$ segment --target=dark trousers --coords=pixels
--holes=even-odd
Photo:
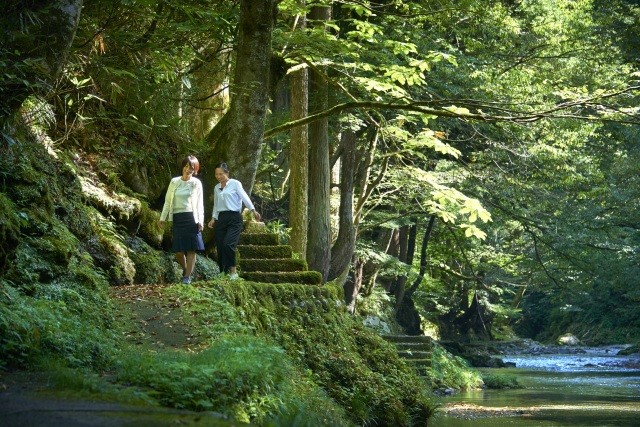
[[[236,267],[236,255],[235,251],[243,228],[243,220],[240,212],[229,211],[219,212],[218,218],[215,223],[215,236],[219,267],[221,272],[228,272],[229,267]]]

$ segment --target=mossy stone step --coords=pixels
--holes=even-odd
[[[240,258],[253,259],[275,259],[292,258],[292,250],[290,245],[274,245],[270,246],[256,245],[238,245],[237,249],[240,255]]]
[[[431,351],[433,348],[433,342],[398,342],[394,343],[397,349],[401,351],[403,350],[410,351]]]
[[[322,277],[321,273],[314,271],[298,271],[296,272],[241,272],[241,277],[246,280],[255,282],[268,283],[286,283],[312,285],[322,285]]]
[[[308,270],[308,266],[306,260],[288,258],[276,259],[248,259],[240,258],[239,265],[242,271],[247,272],[285,272],[304,271]]]
[[[418,360],[423,360],[427,359],[430,360],[431,356],[431,351],[399,351],[398,354],[401,358],[407,359]]]
[[[414,365],[414,369],[415,369],[419,376],[426,377],[429,375],[431,368],[431,362],[429,361],[428,363],[422,364],[418,364]]]
[[[424,335],[384,335],[383,338],[393,343],[431,343],[434,341],[431,337]]]
[[[275,246],[279,245],[279,238],[277,234],[273,233],[241,233],[239,241],[239,245],[250,245],[271,246]]]

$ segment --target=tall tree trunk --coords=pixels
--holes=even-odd
[[[401,248],[400,253],[399,260],[409,266],[413,264],[415,249],[417,232],[417,228],[416,224],[401,226],[400,235]],[[399,308],[404,298],[407,279],[407,275],[403,275],[397,278],[392,289],[394,295],[396,299],[396,309]]]
[[[304,125],[291,129],[290,156],[290,204],[289,208],[290,244],[294,252],[306,255],[307,245],[308,222],[309,162],[308,125]],[[291,119],[296,120],[308,116],[308,68],[302,68],[290,74],[291,96]],[[298,28],[304,29],[306,25],[306,16],[299,16]],[[306,0],[299,0],[299,5],[304,6]]]
[[[228,163],[233,177],[241,181],[248,192],[252,189],[261,153],[265,121],[269,97],[269,82],[272,51],[271,46],[272,34],[277,12],[277,0],[241,0],[240,5],[239,34],[234,75],[230,88],[231,103],[228,111],[206,137],[206,141],[212,148],[206,155],[205,161],[207,166],[223,161]],[[201,178],[205,187],[205,194],[209,196],[214,180],[214,172],[211,167],[203,167]],[[212,204],[212,197],[208,197],[208,204]]]
[[[48,91],[49,84],[57,77],[64,63],[76,31],[82,8],[82,0],[61,0],[39,1],[4,0],[0,20],[0,27],[3,33],[0,39],[0,61],[4,77],[0,81],[0,129],[14,114],[30,94]]]
[[[356,167],[356,134],[351,130],[348,129],[343,132],[341,145],[342,151],[340,193],[339,220],[339,230],[337,238],[331,250],[331,261],[328,280],[332,280],[343,274],[349,268],[354,253],[355,245],[356,226],[354,225],[353,208],[354,186],[354,174]]]
[[[309,225],[307,251],[306,258],[310,268],[321,273],[326,282],[329,272],[331,257],[330,198],[330,170],[328,124],[329,119],[325,118],[314,122],[309,127]],[[312,70],[309,74],[310,80],[309,89],[309,113],[311,114],[328,109],[328,85],[323,76]],[[319,21],[328,21],[331,16],[331,8],[318,6],[313,8],[310,14],[310,18]]]

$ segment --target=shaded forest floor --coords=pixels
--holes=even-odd
[[[142,345],[147,345],[161,349],[166,349],[170,348],[191,351],[200,343],[199,337],[195,334],[181,321],[182,313],[180,300],[166,295],[165,291],[169,285],[129,285],[110,288],[110,294],[113,300],[120,304],[117,316],[122,324],[130,326],[126,332],[125,338],[133,344]]]

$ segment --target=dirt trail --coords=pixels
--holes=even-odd
[[[160,348],[179,348],[188,350],[199,343],[198,336],[191,332],[181,320],[182,313],[180,300],[166,295],[170,285],[129,285],[110,288],[110,294],[114,301],[121,304],[123,309],[119,313],[123,324],[132,324],[135,328],[127,332],[126,339],[134,344],[145,344]],[[126,315],[126,319],[121,317]]]

